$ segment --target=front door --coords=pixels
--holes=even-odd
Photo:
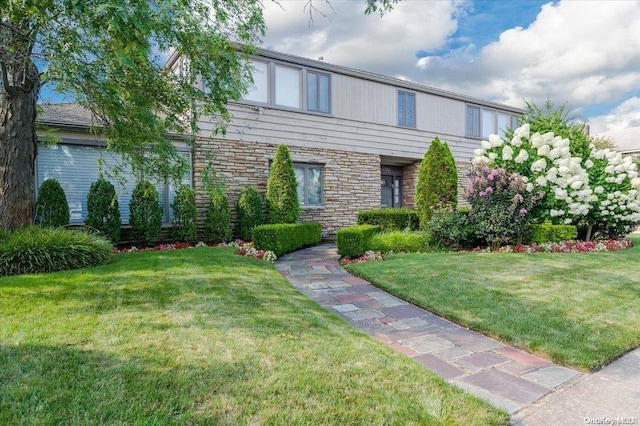
[[[401,207],[401,175],[397,174],[381,174],[381,208],[396,208]]]

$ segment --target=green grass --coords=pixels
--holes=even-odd
[[[564,365],[585,370],[595,370],[607,364],[640,344],[640,276],[637,271],[640,260],[640,239],[636,235],[633,248],[618,252],[596,253],[543,253],[527,254],[505,253],[446,253],[406,254],[391,256],[386,261],[348,265],[349,271],[404,299],[458,323]]]
[[[202,248],[186,250],[117,254],[111,264],[84,270],[0,278],[0,424],[215,424],[219,425],[258,424],[507,424],[507,414],[451,386],[403,355],[355,330],[296,291],[268,262],[234,255],[231,249]]]

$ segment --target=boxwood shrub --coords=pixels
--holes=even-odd
[[[530,231],[525,238],[525,243],[533,243],[537,244],[549,242],[559,242],[573,240],[577,238],[578,234],[576,226],[572,225],[556,225],[549,223],[545,223],[543,224],[535,224],[530,226]]]
[[[254,247],[259,250],[271,250],[278,256],[294,251],[300,248],[317,244],[321,241],[322,236],[321,231],[321,224],[317,223],[298,223],[296,224],[273,224],[256,226],[253,230],[252,234]]]
[[[357,225],[378,225],[382,231],[399,230],[397,231],[409,230],[413,231],[419,229],[419,220],[417,212],[415,210],[404,208],[391,208],[387,209],[378,209],[358,212],[357,217]]]
[[[376,234],[372,236],[367,247],[368,250],[383,252],[404,252],[411,253],[426,252],[431,250],[431,237],[429,233],[424,231],[419,232],[391,231]]]
[[[109,262],[113,251],[113,247],[110,241],[100,234],[63,228],[53,228],[34,226],[14,231],[0,242],[0,276],[59,271],[101,265]]]
[[[368,250],[372,236],[380,231],[381,227],[378,225],[358,225],[351,227],[343,228],[338,231],[336,236],[337,238],[336,242],[339,256],[357,257],[363,255]]]

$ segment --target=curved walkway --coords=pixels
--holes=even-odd
[[[335,244],[323,244],[285,255],[276,262],[276,269],[301,292],[344,319],[350,324],[413,359],[450,382],[472,393],[513,414],[562,388],[567,388],[585,376],[576,371],[557,365],[462,327],[397,298],[375,287],[365,280],[352,276],[339,265]]]

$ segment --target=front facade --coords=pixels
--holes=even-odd
[[[448,144],[459,168],[460,188],[464,186],[465,170],[481,140],[515,125],[522,110],[431,88],[405,81],[266,50],[258,50],[252,62],[254,69],[254,84],[244,99],[228,106],[233,117],[224,137],[212,137],[215,124],[203,116],[198,124],[200,130],[192,147],[177,142],[192,162],[192,176],[185,176],[185,181],[196,189],[199,208],[204,213],[207,203],[202,190],[204,168],[210,165],[224,181],[232,208],[244,187],[253,185],[263,194],[266,190],[269,167],[278,145],[287,144],[295,166],[302,211],[300,220],[321,222],[325,236],[332,237],[338,229],[355,224],[357,211],[378,208],[414,207],[415,191],[420,163],[432,140],[437,137]],[[93,175],[86,170],[76,175],[55,165],[74,156],[83,155],[88,158],[81,163],[90,165],[90,157],[97,156],[99,142],[82,135],[82,128],[45,114],[45,123],[65,129],[61,143],[54,147],[40,147],[37,186],[47,177],[59,177],[70,201],[72,220],[81,221],[87,215],[82,203],[86,201],[85,187],[77,182]],[[166,222],[170,221],[171,185],[157,185],[165,202]],[[123,188],[120,200],[124,223],[128,216],[128,188]],[[177,70],[181,65],[181,57],[173,55],[167,65]],[[69,197],[68,187],[76,195]],[[141,177],[132,173],[133,181]]]

